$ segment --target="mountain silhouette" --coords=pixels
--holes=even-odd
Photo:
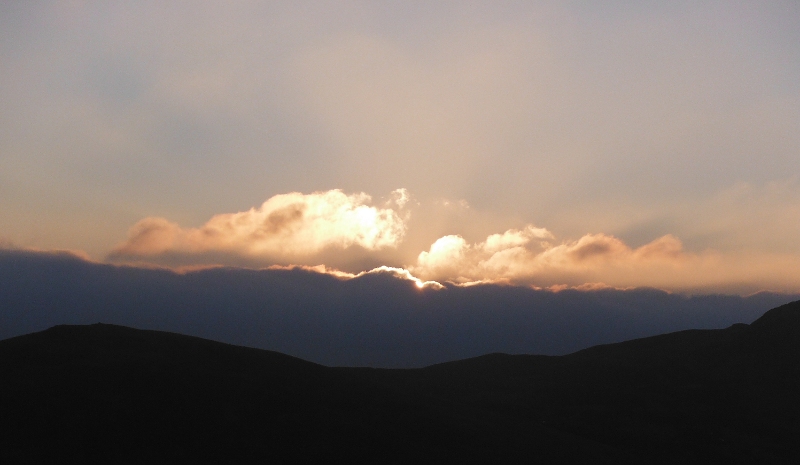
[[[279,463],[327,462],[337,458],[360,463],[524,463],[796,463],[800,456],[800,300],[771,310],[750,325],[737,324],[723,330],[691,330],[594,347],[563,356],[493,354],[416,369],[327,367],[275,352],[241,347],[183,335],[103,324],[64,326],[0,341],[0,463],[40,463],[66,459],[92,463],[172,463],[181,462]]]

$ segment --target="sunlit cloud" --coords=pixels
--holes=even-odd
[[[165,218],[153,217],[144,218],[130,228],[128,239],[117,246],[108,257],[115,263],[137,263],[180,270],[229,265],[259,268],[276,266],[295,267],[344,279],[350,279],[372,273],[381,273],[412,282],[419,288],[443,289],[449,283],[460,286],[494,283],[529,286],[556,291],[565,289],[594,290],[608,287],[622,289],[647,286],[671,291],[748,293],[764,290],[793,292],[800,286],[796,273],[800,266],[800,254],[743,248],[735,251],[711,247],[687,247],[675,234],[662,235],[642,245],[634,246],[616,235],[600,232],[564,239],[545,228],[532,225],[486,235],[483,241],[467,240],[477,234],[467,234],[454,222],[455,231],[465,234],[431,235],[429,222],[417,219],[411,224],[409,207],[421,208],[418,201],[406,189],[397,189],[375,205],[366,193],[347,194],[339,189],[305,194],[297,192],[273,196],[260,206],[243,212],[218,214],[198,228],[184,227]]]
[[[711,248],[696,252],[685,249],[681,240],[669,233],[639,247],[631,247],[619,238],[603,233],[587,234],[575,240],[559,241],[546,229],[529,226],[521,230],[512,229],[500,234],[489,235],[484,242],[470,243],[458,235],[444,236],[435,241],[428,251],[420,252],[415,264],[406,268],[419,279],[467,285],[486,283],[501,283],[529,286],[557,291],[565,289],[594,290],[610,287],[621,289],[640,287],[652,287],[671,291],[702,292],[732,292],[742,294],[766,290],[794,293],[800,284],[796,270],[800,268],[800,255],[767,253],[756,251],[722,252]]]
[[[689,264],[696,265],[711,258],[685,252],[679,239],[668,234],[638,248],[632,248],[616,237],[604,234],[587,234],[577,240],[555,243],[555,235],[543,228],[529,226],[521,230],[512,229],[500,234],[492,234],[483,242],[471,244],[458,235],[444,236],[432,244],[429,251],[420,253],[414,266],[409,267],[410,271],[421,278],[459,283],[482,282],[506,282],[558,288],[581,286],[591,282],[593,286],[657,286],[675,283],[667,274],[678,273]]]
[[[364,193],[346,194],[340,190],[303,194],[297,192],[273,196],[260,206],[244,212],[217,214],[200,228],[185,228],[164,218],[150,217],[141,220],[130,229],[128,239],[114,249],[110,256],[114,259],[154,257],[165,254],[228,253],[250,258],[287,259],[308,257],[328,249],[347,249],[355,246],[371,251],[397,247],[405,233],[408,214],[403,208],[409,197],[404,188],[393,192],[391,204],[381,208],[370,205],[371,197]]]
[[[392,192],[390,200],[387,203],[387,205],[395,204],[398,208],[403,209],[411,200],[408,190],[404,188],[400,188]]]
[[[367,275],[382,274],[386,274],[398,279],[409,281],[415,284],[417,288],[443,289],[446,287],[437,281],[424,281],[411,274],[409,270],[402,268],[385,266],[381,266],[368,271],[364,271],[357,273],[346,272],[323,265],[308,266],[304,265],[274,265],[267,268],[270,269],[284,269],[288,270],[297,269],[301,269],[310,272],[329,275],[343,280],[347,280],[361,277]]]

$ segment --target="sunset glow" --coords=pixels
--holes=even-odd
[[[719,462],[798,463],[800,338],[800,1],[374,0],[181,0],[159,1],[0,0],[0,399],[0,464],[73,462],[148,463],[161,461],[315,463],[340,458],[349,463],[714,463]]]
[[[304,266],[354,276],[377,269],[404,270],[419,288],[494,283],[552,289],[604,286],[619,288],[653,287],[673,292],[723,292],[744,295],[762,290],[800,293],[800,67],[800,12],[793,3],[613,4],[545,2],[391,3],[371,1],[341,4],[263,2],[226,5],[201,1],[191,5],[99,4],[80,2],[7,3],[0,8],[0,114],[0,248],[27,250],[74,250],[99,263],[168,268]]]

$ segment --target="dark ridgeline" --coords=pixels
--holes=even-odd
[[[61,326],[0,342],[0,463],[38,463],[68,460],[101,463],[166,463],[185,462],[268,463],[327,462],[337,459],[365,463],[462,463],[798,463],[800,453],[800,301],[775,308],[750,325],[738,324],[722,330],[691,330],[592,348],[559,357],[495,354],[417,369],[330,368],[274,352],[233,346],[187,336],[108,325]]]

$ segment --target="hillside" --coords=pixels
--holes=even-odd
[[[171,333],[139,330],[113,325],[61,326],[0,342],[0,460],[4,463],[38,463],[72,458],[90,462],[265,462],[269,461],[316,462],[339,456],[355,462],[528,462],[538,460],[554,463],[704,463],[721,460],[731,463],[794,463],[800,456],[800,400],[800,301],[771,310],[749,326],[739,324],[723,330],[692,330],[601,346],[558,357],[495,354],[416,369],[329,368],[275,352],[239,347]]]

